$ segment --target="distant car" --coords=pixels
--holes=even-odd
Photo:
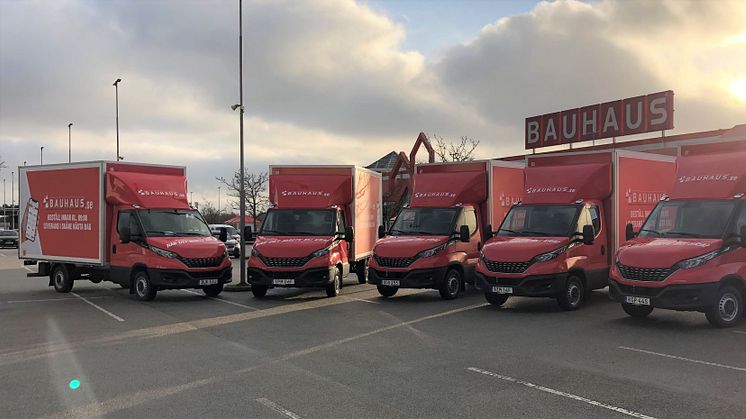
[[[19,244],[19,235],[17,230],[0,230],[0,247],[10,247],[17,248]]]
[[[229,254],[233,257],[240,257],[241,252],[240,241],[240,235],[236,229],[232,226],[225,224],[210,224],[209,227],[213,236],[219,237],[221,230],[221,228],[225,228],[227,231],[227,239],[225,243],[227,249]]]

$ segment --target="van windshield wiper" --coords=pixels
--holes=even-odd
[[[269,233],[270,234],[283,235],[287,234],[285,232],[274,230],[268,229],[264,229],[259,232],[261,234]]]
[[[671,234],[673,234],[688,237],[694,237],[696,238],[700,236],[698,235],[693,233],[677,231],[670,231],[666,233],[667,236]]]
[[[517,235],[518,235],[522,232],[519,232],[514,230],[502,228],[497,232],[503,231]]]
[[[149,234],[156,234],[166,236],[172,236],[176,234],[172,231],[168,231],[152,230],[147,230],[146,232]]]
[[[642,228],[642,229],[639,230],[639,232],[648,232],[656,234],[658,236],[662,236],[664,235],[660,232],[654,230]]]
[[[537,236],[545,236],[549,235],[549,234],[545,232],[528,230],[524,230],[519,233],[522,234]]]

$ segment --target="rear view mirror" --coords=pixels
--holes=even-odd
[[[126,225],[124,226],[123,226],[119,234],[121,243],[125,244],[131,242],[131,232],[129,226],[130,225]]]
[[[583,227],[582,234],[582,240],[583,244],[590,245],[594,243],[595,233],[594,229],[592,225],[586,225]]]
[[[223,227],[222,226],[219,230],[219,236],[218,238],[220,241],[225,243],[228,239],[228,237],[227,228]]]
[[[346,226],[345,229],[344,233],[345,235],[345,242],[346,240],[349,244],[350,243],[354,241],[354,230],[352,226]]]
[[[379,239],[385,237],[386,233],[385,229],[383,225],[379,225],[378,228],[378,237]]]
[[[465,243],[470,241],[470,234],[469,227],[466,225],[461,225],[460,228],[459,235],[460,241]]]
[[[488,224],[484,235],[486,241],[492,238],[494,234],[493,230],[493,226],[490,224]]]
[[[742,247],[746,248],[746,225],[740,227],[740,243]]]
[[[632,240],[635,236],[633,225],[630,223],[629,222],[626,226],[625,233],[625,238],[627,241]]]

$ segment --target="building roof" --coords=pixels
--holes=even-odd
[[[379,159],[366,167],[368,169],[383,173],[391,171],[395,164],[398,157],[398,152],[392,151]]]

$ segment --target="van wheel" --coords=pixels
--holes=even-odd
[[[447,272],[445,279],[443,283],[439,289],[440,294],[443,299],[450,300],[455,299],[462,287],[462,280],[460,272],[456,269],[452,269]]]
[[[721,328],[730,327],[734,326],[743,315],[743,302],[742,295],[734,287],[725,285],[719,289],[717,300],[715,304],[706,310],[705,314],[707,319],[713,326]]]
[[[203,291],[207,296],[212,297],[216,297],[223,291],[224,285],[225,284],[219,283],[221,284],[216,284],[203,287]]]
[[[564,290],[557,298],[558,303],[563,310],[570,311],[577,310],[583,303],[585,295],[585,288],[582,279],[576,275],[571,275],[567,278]]]
[[[622,304],[623,309],[629,316],[637,318],[643,318],[648,316],[653,311],[654,307],[652,306],[640,306],[629,304]]]
[[[355,272],[358,279],[359,284],[363,284],[367,283],[367,274],[368,272],[367,259],[357,262]]]
[[[71,291],[73,287],[74,282],[66,266],[64,265],[57,265],[52,273],[52,278],[54,287],[57,292],[62,293],[67,293]]]
[[[252,294],[253,294],[255,298],[262,298],[266,296],[268,290],[268,286],[262,285],[256,285],[252,284],[251,287]]]
[[[93,276],[95,277],[90,277],[89,279],[92,283],[97,284],[101,283],[102,282],[102,278],[101,277],[97,277]]]
[[[135,275],[134,280],[135,294],[139,300],[144,301],[152,301],[155,297],[157,293],[156,288],[152,285],[148,275],[145,271],[138,271]]]
[[[384,297],[390,297],[396,294],[398,290],[398,287],[386,286],[381,285],[377,285],[377,289],[380,295]]]
[[[485,297],[488,302],[492,305],[499,306],[501,306],[508,300],[509,296],[505,294],[491,293],[490,291],[489,293],[485,293]]]
[[[326,293],[328,297],[336,297],[340,292],[342,279],[341,276],[341,272],[338,267],[335,267],[334,272],[334,277],[333,281],[326,286]]]

